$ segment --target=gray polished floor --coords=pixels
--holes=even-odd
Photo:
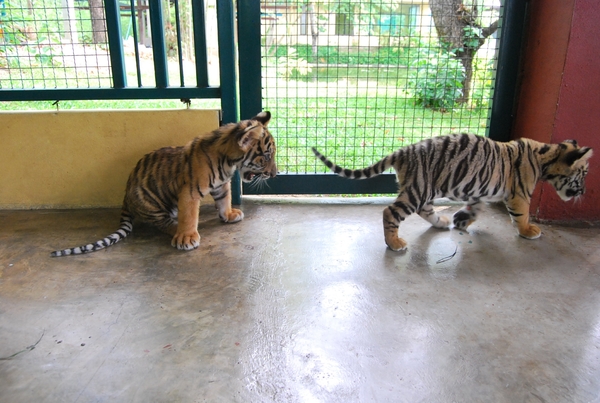
[[[200,249],[184,253],[171,248],[169,237],[147,226],[137,224],[130,238],[106,250],[83,256],[49,258],[50,251],[97,240],[116,229],[120,210],[34,211],[0,212],[0,402],[575,402],[599,402],[600,394],[600,229],[542,225],[543,237],[533,241],[519,238],[502,206],[490,206],[469,231],[435,230],[415,214],[407,219],[399,231],[410,244],[406,253],[387,251],[382,235],[382,204],[293,202],[246,199],[243,206],[246,217],[240,224],[221,224],[212,205],[201,207]],[[452,213],[457,207],[440,207]]]

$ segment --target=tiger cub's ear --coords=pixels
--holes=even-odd
[[[255,120],[261,123],[266,127],[268,124],[271,118],[271,113],[268,111],[264,111],[254,116],[256,117],[251,118],[251,120]]]
[[[564,159],[565,163],[569,166],[571,166],[579,160],[586,161],[593,155],[593,150],[588,147],[584,147],[571,151],[567,153]]]
[[[252,146],[263,136],[262,126],[258,125],[253,125],[246,128],[241,134],[241,136],[239,136],[238,143],[242,151],[246,152],[252,148]]]

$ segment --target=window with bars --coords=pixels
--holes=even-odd
[[[217,13],[218,5],[231,8],[230,3],[220,0],[60,0],[3,0],[0,18],[0,100],[28,100],[119,99],[220,98],[219,30]],[[233,43],[233,28],[231,34],[222,36]],[[232,18],[229,27],[222,25],[225,29],[234,27]],[[233,55],[227,63],[234,64]]]

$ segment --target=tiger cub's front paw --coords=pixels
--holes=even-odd
[[[391,250],[396,251],[402,251],[407,249],[407,242],[403,239],[397,236],[386,236],[385,240],[387,245]]]
[[[179,250],[192,250],[198,248],[200,242],[200,238],[199,234],[196,230],[195,232],[183,233],[176,233],[172,240],[171,245]]]
[[[524,238],[529,239],[536,239],[540,237],[541,235],[541,229],[537,226],[533,224],[529,224],[527,228],[521,229],[519,229],[519,235]]]
[[[221,217],[224,222],[230,223],[234,223],[240,221],[244,218],[244,214],[241,210],[233,208],[232,208],[230,212],[226,213],[223,217]]]

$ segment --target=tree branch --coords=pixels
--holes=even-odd
[[[499,22],[497,19],[496,21],[492,23],[489,27],[482,29],[482,34],[484,38],[486,38],[493,34],[493,33],[497,31]]]

